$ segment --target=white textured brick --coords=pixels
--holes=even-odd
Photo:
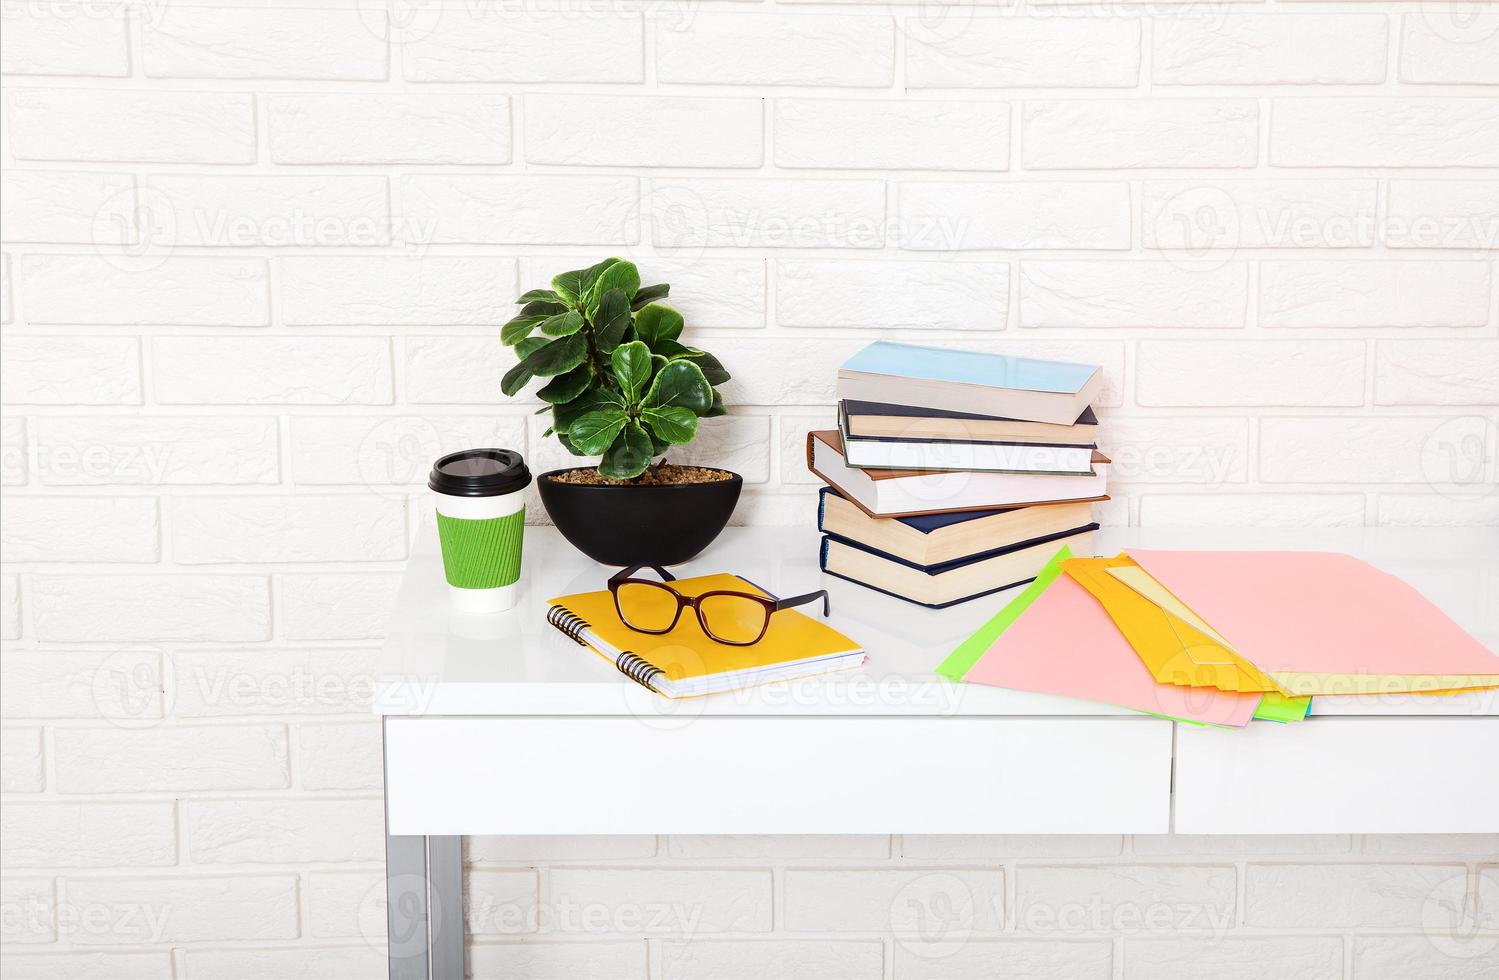
[[[0,227],[7,242],[22,242],[109,245],[130,244],[137,241],[134,178],[122,174],[11,169],[2,176],[4,193],[0,200]]]
[[[361,938],[375,945],[386,936],[386,886],[384,875],[378,871],[314,871],[308,875],[307,896],[308,911],[306,933],[320,939]]]
[[[1365,346],[1362,341],[1178,341],[1144,340],[1138,344],[1136,364],[1136,398],[1142,406],[1353,406],[1363,402]]]
[[[591,980],[635,980],[646,975],[647,946],[642,942],[528,943],[474,944],[467,950],[469,968],[476,977],[532,977],[562,980],[585,976]]]
[[[903,943],[898,940],[894,949],[894,980],[987,980],[994,977],[1020,977],[1062,980],[1109,980],[1113,975],[1113,948],[1109,941],[1063,941],[1014,939],[998,941],[966,941],[961,943],[917,939]]]
[[[26,298],[28,319],[31,323],[161,325],[262,326],[270,322],[268,269],[264,259],[172,256],[149,268],[132,268],[106,256],[86,255],[27,256],[21,263],[20,282]]]
[[[1407,937],[1403,936],[1355,937],[1352,941],[1352,962],[1355,977],[1394,978],[1401,980],[1487,980],[1499,974],[1499,943],[1492,935],[1469,935],[1465,931],[1471,924],[1470,918],[1467,923],[1457,925],[1451,934],[1439,933]]]
[[[1357,494],[1273,494],[1253,493],[1231,494],[1151,494],[1140,498],[1138,524],[1143,527],[1349,527],[1364,525],[1365,520],[1364,496]]]
[[[1141,50],[1139,21],[1112,17],[982,17],[964,12],[946,11],[949,21],[929,24],[919,17],[902,21],[907,34],[906,77],[910,88],[1133,87],[1138,81]]]
[[[70,906],[103,909],[105,914],[95,916],[103,927],[80,930],[70,937],[75,944],[98,945],[197,942],[213,940],[268,940],[296,938],[298,932],[297,877],[290,875],[268,875],[264,876],[83,878],[69,878],[64,896]]]
[[[893,79],[895,27],[891,17],[790,14],[778,10],[773,13],[700,13],[673,22],[662,19],[655,24],[656,74],[661,82],[762,85],[791,85],[886,86]]]
[[[267,714],[307,715],[361,713],[369,710],[372,699],[374,654],[367,650],[317,649],[270,651],[260,649],[233,651],[180,651],[172,655],[170,700],[172,715],[183,718]]]
[[[1362,836],[1360,852],[1367,855],[1412,856],[1427,857],[1436,856],[1488,860],[1499,860],[1499,834],[1380,834]]]
[[[50,641],[258,641],[270,638],[269,588],[263,575],[193,575],[72,575],[64,577],[38,576],[29,581],[35,626],[39,638]]]
[[[41,793],[45,788],[44,755],[42,730],[38,728],[26,728],[6,727],[0,734],[0,792],[7,794],[20,794]]]
[[[233,727],[182,727],[130,730],[113,727],[105,729],[60,729],[54,732],[57,791],[64,793],[153,792],[285,788],[288,778],[286,730],[283,725],[249,725]]]
[[[667,457],[670,461],[681,464],[726,467],[742,476],[746,485],[766,484],[770,475],[770,418],[766,416],[729,415],[700,421],[696,438],[689,444],[672,448]]]
[[[20,416],[0,418],[0,485],[9,486],[24,485],[27,481],[30,468],[27,453],[26,420]]]
[[[102,718],[137,723],[149,722],[162,716],[163,660],[155,650],[118,650],[64,651],[17,650],[9,653],[5,660],[6,682],[0,689],[0,712],[10,718],[73,718],[95,720]]]
[[[556,165],[662,167],[758,167],[763,161],[762,134],[763,100],[753,99],[527,94],[524,101],[526,152],[528,162]],[[577,124],[582,118],[590,121],[585,128]]]
[[[531,836],[480,836],[466,838],[466,860],[474,865],[493,864],[531,865],[540,861],[557,862],[590,862],[604,860],[639,860],[654,857],[657,853],[656,837],[648,835],[535,835]]]
[[[157,980],[171,975],[171,954],[169,950],[146,952],[125,952],[110,950],[99,952],[62,952],[18,955],[8,951],[3,959],[8,973],[25,980],[76,980],[81,977],[107,977],[111,980]]]
[[[768,870],[626,869],[556,869],[550,872],[549,899],[560,909],[599,906],[611,910],[606,929],[619,929],[635,934],[697,935],[718,932],[766,932],[772,928],[771,875]],[[556,924],[556,932],[598,931],[598,927],[561,918]],[[650,914],[651,910],[662,910],[660,915]]]
[[[1499,493],[1455,496],[1433,494],[1382,494],[1376,500],[1376,524],[1383,526],[1499,526]]]
[[[6,911],[0,918],[0,940],[7,944],[51,943],[56,939],[55,916],[55,897],[52,878],[29,878],[7,875],[0,878],[0,907]],[[8,961],[7,972],[12,972]]]
[[[13,89],[9,94],[10,145],[16,160],[126,161],[188,163],[253,163],[256,151],[253,95],[224,92],[174,92],[119,89],[101,90],[69,89]]]
[[[252,800],[190,801],[185,808],[184,828],[190,860],[196,863],[235,864],[271,864],[373,862],[384,860],[383,803],[377,798],[366,800]]]
[[[328,496],[299,496],[181,497],[171,503],[171,544],[173,556],[178,563],[378,561],[398,560],[406,556],[405,502],[369,494]]]
[[[1080,857],[1112,857],[1121,854],[1122,838],[1118,836],[1090,835],[906,835],[901,839],[900,852],[901,857],[925,860],[990,862],[997,859]]]
[[[997,330],[1006,326],[1010,271],[1007,262],[983,263],[797,260],[778,260],[776,268],[777,323],[791,327],[857,327],[886,329]],[[941,303],[932,303],[933,296],[942,296]]]
[[[389,243],[391,224],[384,176],[221,176],[217,175],[155,175],[147,180],[143,198],[151,206],[160,205],[170,216],[173,241],[179,245],[257,247],[374,246]]]
[[[296,755],[300,786],[312,790],[380,790],[382,783],[383,762],[380,725],[378,721],[341,724],[303,724],[297,730]]]
[[[160,556],[160,525],[157,502],[153,497],[86,497],[52,496],[13,496],[5,498],[6,518],[0,534],[7,562],[156,562]]]
[[[1487,323],[1492,273],[1489,263],[1468,261],[1434,262],[1409,260],[1367,262],[1326,260],[1268,261],[1261,264],[1259,302],[1261,325],[1279,328],[1396,327],[1477,327]]]
[[[1499,339],[1469,340],[1429,340],[1413,341],[1381,340],[1376,344],[1374,403],[1381,405],[1499,405]]]
[[[1461,908],[1466,887],[1466,871],[1460,866],[1381,865],[1261,865],[1251,864],[1245,868],[1245,921],[1248,926],[1275,928],[1421,928],[1424,905],[1430,901],[1448,901]]]
[[[1385,79],[1388,23],[1386,16],[1374,14],[1263,14],[1224,9],[1219,16],[1164,16],[1153,19],[1152,72],[1154,84],[1352,84],[1381,82]]]
[[[1399,77],[1404,82],[1450,84],[1499,84],[1499,14],[1473,9],[1443,6],[1423,9],[1419,12],[1404,14],[1400,20],[1401,31]]]
[[[1377,213],[1377,186],[1374,180],[1319,180],[1194,178],[1168,181],[1146,181],[1143,185],[1142,239],[1144,247],[1193,250],[1251,248],[1367,248],[1374,240]]]
[[[1178,417],[1110,417],[1099,433],[1100,450],[1112,460],[1109,477],[1122,483],[1138,484],[1157,483],[1219,486],[1246,482],[1249,438],[1249,420],[1238,418]]]
[[[1130,246],[1131,210],[1129,185],[1122,182],[1009,181],[1001,183],[957,182],[901,182],[897,196],[898,230],[901,248],[946,251],[966,249],[1126,249]]]
[[[140,486],[274,483],[279,479],[277,423],[274,418],[151,416],[51,416],[38,419],[35,428],[39,480],[46,485],[136,485]]]
[[[511,317],[515,271],[515,259],[492,257],[429,256],[418,258],[385,256],[377,257],[295,257],[282,259],[285,322],[310,325],[501,324]]]
[[[1413,180],[1397,179],[1390,181],[1388,213],[1383,231],[1383,241],[1392,248],[1424,247],[1429,248],[1464,248],[1499,249],[1499,180]]]
[[[0,364],[0,386],[5,404],[80,405],[136,405],[141,403],[140,342],[134,337],[102,337],[39,335],[6,335],[4,360]]]
[[[820,939],[816,940],[784,940],[665,942],[661,946],[663,980],[722,980],[729,977],[753,977],[771,980],[879,980],[883,977],[883,948],[877,940],[838,941]]]
[[[930,924],[933,913],[940,908],[945,916],[956,917],[958,928],[979,933],[1000,931],[1004,920],[1004,873],[1000,870],[933,870],[900,868],[832,870],[790,869],[784,873],[784,927],[796,931],[847,932],[852,931],[893,932],[899,935],[920,935]]]
[[[0,71],[7,75],[76,75],[122,77],[130,74],[126,8],[120,5],[90,4],[41,4],[17,0],[7,0],[0,8],[5,27],[0,45]]]
[[[10,324],[14,318],[13,280],[12,265],[10,255],[0,255],[0,323]]]
[[[1106,866],[1019,867],[1016,876],[1016,923],[1021,933],[1064,933],[1102,929],[1130,934],[1157,932],[1197,932],[1225,930],[1234,924],[1236,876],[1233,866],[1151,866],[1114,865]],[[1086,903],[1087,912],[1079,916],[1079,903]]]
[[[476,871],[466,876],[467,891],[464,911],[467,931],[472,935],[510,935],[536,932],[538,927],[538,880],[535,870],[513,871]],[[591,932],[596,935],[603,930],[596,921]],[[569,907],[576,910],[580,907],[575,904]],[[609,912],[614,913],[616,907],[610,907]]]
[[[1224,168],[1253,167],[1257,160],[1258,106],[1253,100],[1144,99],[1130,100],[1027,101],[1022,112],[1023,165],[1028,169]]]
[[[510,102],[507,96],[481,93],[423,93],[412,95],[383,92],[379,94],[278,94],[267,97],[270,156],[278,164],[358,163],[503,164],[511,160]]]
[[[1351,838],[1346,835],[1206,835],[1170,834],[1166,835],[1137,835],[1132,838],[1133,851],[1136,855],[1167,857],[1209,857],[1232,859],[1251,856],[1312,855],[1347,855],[1351,846]],[[1263,526],[1252,520],[1239,521],[1239,526]]]
[[[824,860],[847,859],[882,859],[890,856],[890,840],[888,836],[864,835],[673,835],[667,839],[667,852],[670,857],[694,860],[709,860],[748,858],[785,860],[808,859]]]
[[[1201,939],[1125,939],[1125,980],[1194,980],[1208,975],[1218,980],[1260,980],[1270,971],[1275,975],[1303,980],[1343,980],[1343,943],[1338,937],[1221,937],[1205,941]]]
[[[636,243],[639,237],[639,179],[632,177],[591,176],[440,175],[407,176],[402,179],[402,200],[407,219],[424,236],[423,243],[552,244],[588,244],[619,245]],[[512,261],[509,272],[499,279],[502,286],[515,281]],[[415,322],[473,322],[424,320]]]
[[[643,26],[640,14],[606,7],[584,11],[564,5],[538,4],[516,9],[489,5],[445,6],[436,17],[420,11],[410,36],[401,47],[405,78],[422,82],[638,82],[643,77]]]
[[[1159,261],[1119,261],[1097,260],[1035,261],[1020,263],[1020,320],[1024,327],[1201,328],[1238,328],[1244,326],[1248,289],[1248,266],[1242,263],[1190,263]]]
[[[159,866],[176,864],[176,823],[172,803],[61,803],[11,803],[0,814],[4,864],[9,868],[100,868],[114,866]]]
[[[1469,98],[1384,98],[1312,98],[1274,99],[1271,111],[1269,161],[1273,166],[1470,167],[1499,165],[1499,99]]]
[[[279,576],[279,599],[283,628],[289,640],[333,640],[374,639],[383,637],[400,578],[397,573],[345,573],[328,573]]]
[[[698,328],[757,328],[766,325],[766,264],[764,259],[724,259],[674,260],[641,255],[636,261],[644,284],[668,283],[672,290],[664,302],[684,315],[688,342]],[[544,288],[557,273],[588,267],[597,261],[597,256],[570,256],[538,255],[527,260],[521,276],[521,288]]]
[[[1436,483],[1454,475],[1472,482],[1482,474],[1473,472],[1467,460],[1450,459],[1451,443],[1461,444],[1464,439],[1484,439],[1492,430],[1494,424],[1478,416],[1454,417],[1341,416],[1321,418],[1264,418],[1260,424],[1260,480],[1269,483]],[[1495,463],[1491,457],[1482,467],[1492,477]]]
[[[414,404],[472,404],[501,405],[507,401],[500,389],[500,378],[517,361],[514,352],[500,344],[492,333],[484,336],[411,336],[404,340],[404,401]],[[535,404],[534,397],[517,396]]]
[[[254,79],[293,78],[327,80],[384,80],[388,71],[388,45],[380,30],[384,23],[371,23],[370,18],[379,17],[378,8],[322,8],[318,9],[191,7],[172,4],[155,11],[142,27],[143,66],[147,77]]]
[[[314,485],[425,485],[433,461],[444,454],[479,446],[499,446],[525,451],[525,418],[521,416],[304,416],[291,421],[291,477],[295,483]]]
[[[393,398],[389,340],[383,337],[179,337],[155,337],[151,350],[155,398],[159,403],[182,405],[245,404],[329,405],[334,404],[389,404]],[[221,369],[226,363],[234,366],[232,373]]]
[[[20,608],[18,575],[5,575],[0,577],[0,639],[13,640],[20,637]]]
[[[388,968],[384,946],[366,942],[357,945],[334,947],[315,947],[303,945],[283,948],[268,948],[261,944],[237,949],[215,949],[192,947],[183,951],[184,980],[220,980],[231,977],[237,980],[363,980],[380,975]]]
[[[778,166],[796,168],[860,169],[1005,170],[1009,165],[1010,106],[1001,102],[963,102],[896,100],[777,99],[774,108],[775,161]]]
[[[658,248],[715,247],[780,247],[881,248],[885,240],[885,187],[877,180],[824,180],[780,178],[692,179],[653,179],[650,194],[651,240]]]

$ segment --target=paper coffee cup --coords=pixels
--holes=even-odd
[[[521,565],[525,515],[523,490],[531,481],[531,475],[520,453],[502,449],[477,449],[447,454],[436,461],[429,476],[429,486],[436,494],[437,521],[445,575],[454,609],[469,613],[492,613],[510,609],[516,604]]]

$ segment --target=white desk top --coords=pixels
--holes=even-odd
[[[502,716],[629,715],[666,721],[702,715],[899,716],[1138,716],[1128,709],[1067,698],[947,682],[932,673],[933,667],[1019,590],[1000,593],[938,611],[904,603],[819,572],[817,532],[793,528],[729,528],[700,558],[675,570],[684,576],[733,571],[782,596],[827,587],[833,601],[830,623],[864,645],[870,658],[860,669],[673,703],[624,678],[609,664],[560,634],[544,621],[549,597],[601,589],[612,570],[577,553],[553,528],[527,528],[521,595],[516,609],[496,616],[466,618],[450,613],[434,529],[428,523],[420,533],[396,603],[375,688],[375,712],[384,715],[497,715]],[[1123,547],[1310,550],[1349,552],[1406,579],[1492,650],[1499,650],[1499,528],[1165,529],[1105,528],[1096,537],[1098,554],[1114,554]],[[1450,696],[1319,697],[1313,700],[1313,715],[1499,715],[1499,691]]]

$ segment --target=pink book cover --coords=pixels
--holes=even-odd
[[[1260,701],[1261,695],[1228,693],[1209,688],[1191,688],[1157,683],[1102,607],[1082,586],[1065,574],[1058,577],[996,641],[963,679],[1011,689],[1075,697],[1206,724],[1241,727],[1249,723]]]

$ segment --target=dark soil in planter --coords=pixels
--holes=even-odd
[[[640,476],[630,480],[618,480],[602,476],[596,468],[566,470],[546,478],[559,483],[595,486],[652,486],[714,483],[733,479],[733,474],[726,471],[704,467],[667,464],[653,469],[648,469]]]

